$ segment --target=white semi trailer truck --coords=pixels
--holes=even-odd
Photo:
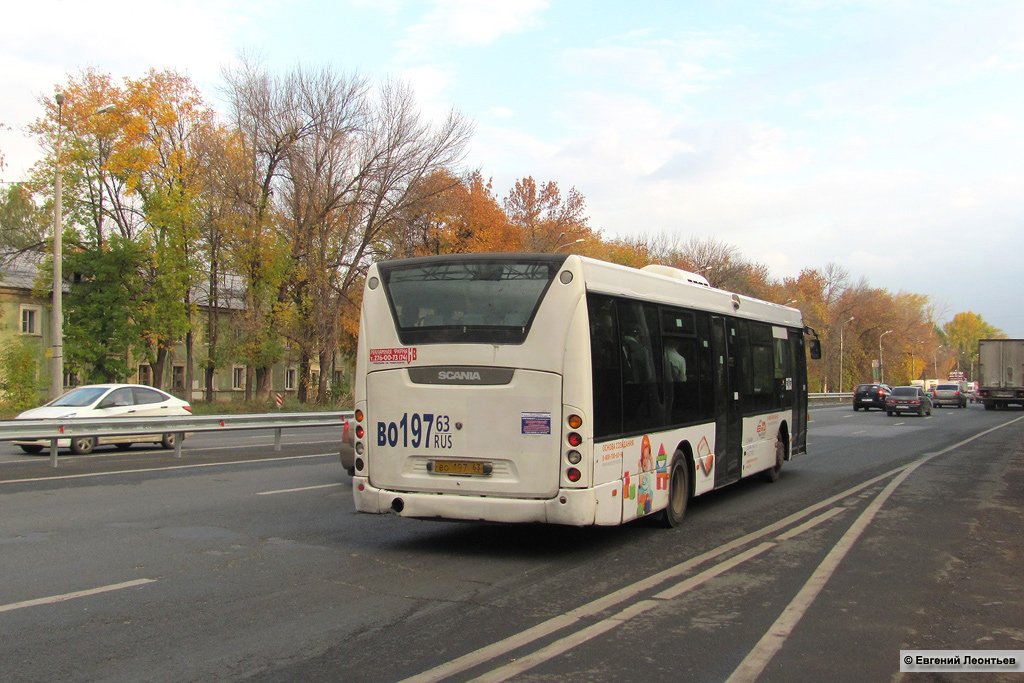
[[[987,409],[1002,408],[1015,404],[1024,407],[1024,339],[980,339],[979,344],[979,379],[978,397]]]

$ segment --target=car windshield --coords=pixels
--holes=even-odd
[[[93,403],[101,396],[108,391],[109,387],[79,387],[63,395],[46,405],[57,407],[82,407],[87,406]]]
[[[917,387],[898,387],[892,390],[892,396],[917,396]]]

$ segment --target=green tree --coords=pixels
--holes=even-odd
[[[5,342],[0,348],[0,399],[8,409],[19,412],[37,406],[39,402],[39,394],[42,389],[37,378],[39,348],[33,348],[34,344],[28,344],[16,339]]]
[[[12,183],[0,198],[0,251],[8,252],[17,251],[40,246],[46,241],[47,213],[33,202],[31,193],[26,185],[19,183]]]
[[[113,234],[103,249],[65,253],[65,271],[72,280],[65,301],[66,322],[64,328],[67,366],[87,383],[125,381],[131,370],[128,365],[128,352],[140,339],[140,331],[135,316],[139,308],[139,298],[142,285],[140,274],[145,255],[139,245]]]

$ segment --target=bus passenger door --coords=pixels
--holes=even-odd
[[[739,404],[739,376],[740,366],[737,356],[739,350],[738,339],[730,338],[727,331],[727,322],[723,317],[712,316],[712,349],[715,366],[714,374],[715,392],[716,435],[715,444],[715,487],[738,481],[740,474],[742,451],[742,417]]]

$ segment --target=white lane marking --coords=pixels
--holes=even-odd
[[[254,459],[239,461],[208,463],[200,463],[188,465],[172,466],[156,468],[144,468],[125,470],[45,477],[5,480],[0,480],[0,484],[14,484],[30,482],[58,481],[63,480],[127,474],[136,474],[163,471],[168,471],[219,466],[242,465],[269,462],[274,462],[329,457],[337,457],[337,453],[328,453],[309,455]]]
[[[255,495],[272,495],[286,493],[300,492],[319,489],[337,487],[343,485],[340,483],[333,483],[329,484],[325,484],[279,490],[259,492]]]
[[[804,614],[824,587],[850,549],[871,522],[884,503],[912,472],[925,463],[930,458],[924,458],[909,466],[892,481],[874,499],[822,561],[808,580],[774,623],[726,681],[726,683],[748,683],[756,681],[772,658],[782,647]]]
[[[95,588],[42,598],[12,603],[4,605],[0,605],[0,612],[4,612],[28,607],[56,603],[72,599],[108,592],[114,591],[155,582],[157,579],[139,579],[131,581]]]
[[[834,508],[804,523],[777,537],[776,541],[783,541],[788,540],[812,528],[838,514],[844,511],[844,508]]]
[[[535,652],[507,664],[471,680],[470,683],[501,683],[516,675],[566,652],[658,606],[663,603],[693,589],[775,546],[775,543],[766,542],[748,550],[656,594],[653,599],[643,600],[626,608],[614,615],[566,636]]]
[[[725,683],[750,683],[757,679],[777,652],[781,649],[803,615],[816,598],[843,559],[889,497],[915,470],[934,458],[951,451],[992,432],[1024,419],[1020,417],[986,430],[936,452],[928,454],[908,466],[894,478],[870,504],[829,553],[783,612],[728,679]]]
[[[628,600],[667,581],[684,575],[695,567],[786,528],[810,515],[847,497],[858,494],[863,490],[902,471],[902,467],[877,476],[852,488],[810,506],[774,523],[611,593],[564,614],[552,618],[523,631],[406,679],[401,683],[435,683],[504,655],[527,644],[575,624],[583,618],[591,616]]]
[[[528,629],[406,679],[400,683],[435,683],[505,655],[536,640],[578,623],[584,616],[590,616],[616,605],[668,580],[686,573],[689,569],[737,548],[779,531],[814,513],[894,475],[904,479],[903,474],[932,458],[956,449],[987,434],[1024,419],[1023,416],[986,430],[936,452],[928,454],[918,462],[896,468],[806,508],[772,524],[680,564],[648,577],[561,615],[552,618]],[[573,639],[584,642],[616,626],[606,619],[516,661],[528,660],[551,648],[562,652]],[[836,514],[829,511],[793,530],[793,534],[783,534],[789,538]],[[758,554],[772,547],[776,544],[767,542],[745,552]],[[728,564],[741,555],[720,564]],[[713,566],[706,572],[713,572],[718,568]],[[618,617],[628,612],[628,607]],[[492,680],[481,677],[479,681]],[[640,601],[645,605],[650,601]]]

